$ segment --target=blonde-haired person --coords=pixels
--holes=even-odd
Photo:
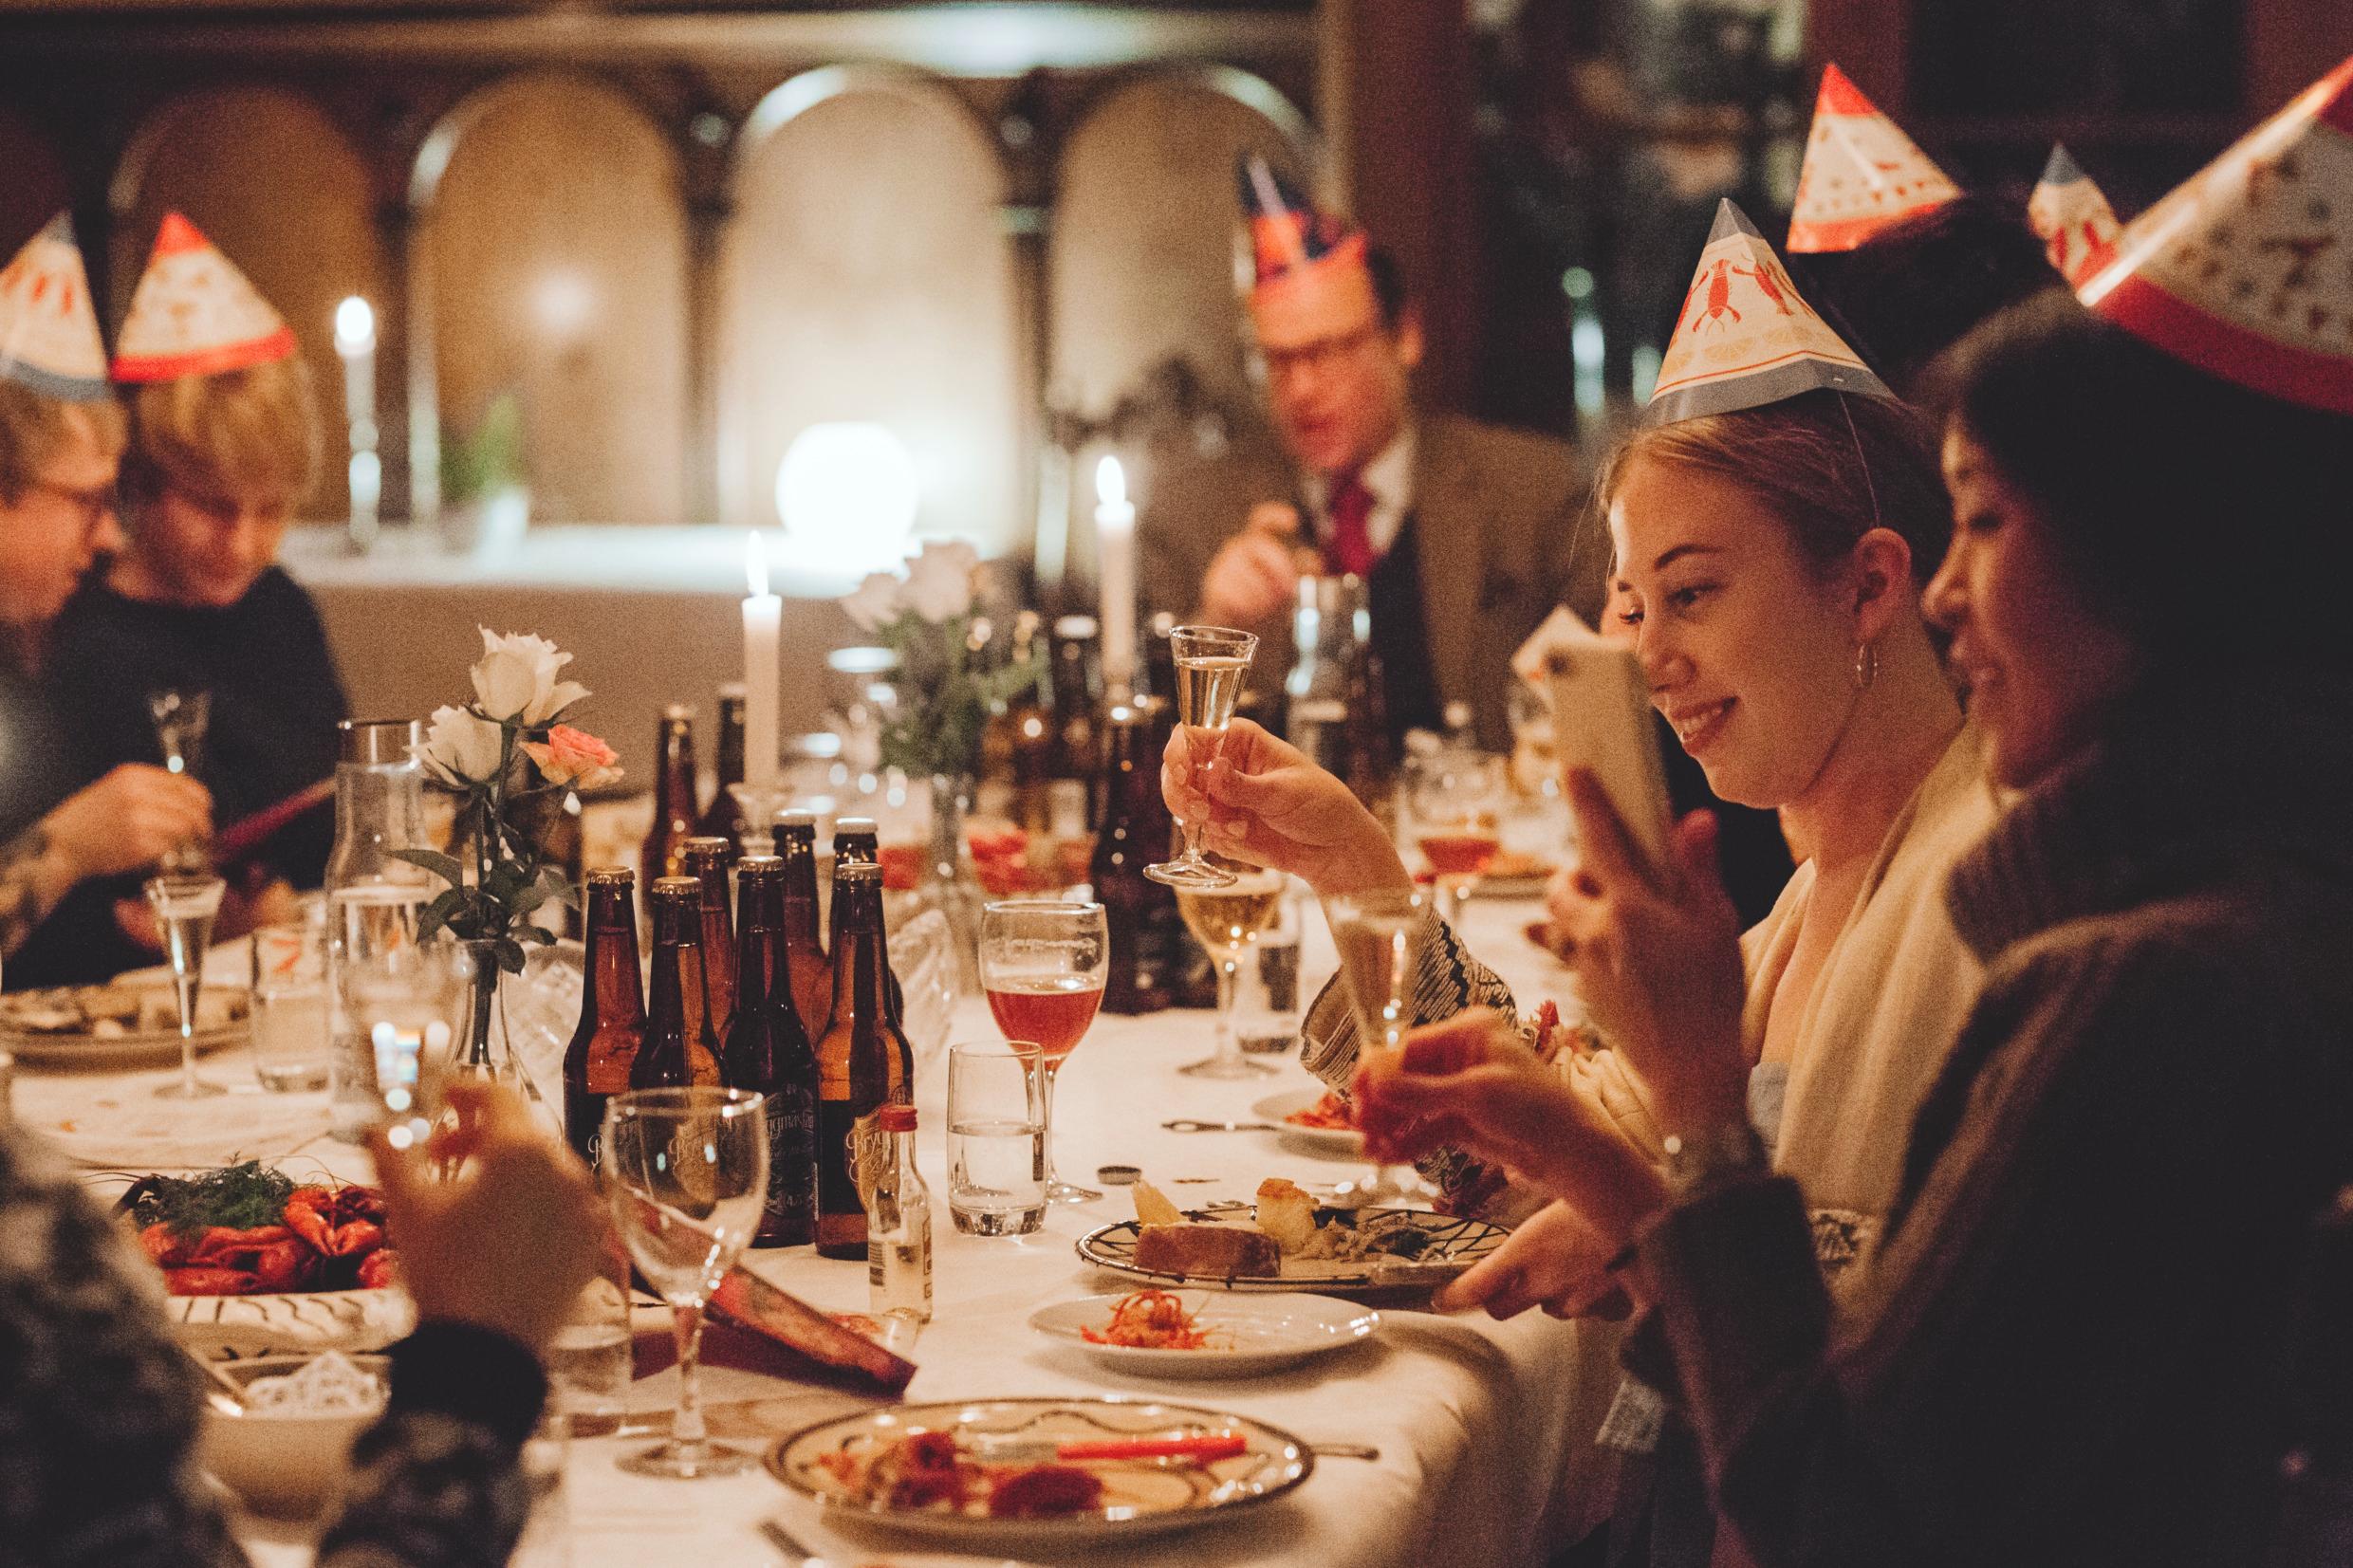
[[[209,692],[209,726],[199,769],[223,824],[242,821],[333,776],[336,724],[349,709],[316,606],[275,561],[293,514],[316,483],[322,441],[311,375],[297,355],[239,368],[134,384],[128,390],[129,435],[121,484],[127,544],[67,606],[55,631],[51,675],[83,753],[104,763],[159,760],[148,693],[163,689]],[[250,860],[223,867],[235,895],[224,932],[285,913],[287,889],[317,885],[331,840],[331,814],[322,804],[272,836]],[[27,958],[46,984],[93,980],[152,959],[146,913],[118,887],[111,936],[92,926],[79,944],[46,946]]]

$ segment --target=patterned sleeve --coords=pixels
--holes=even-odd
[[[50,844],[46,828],[37,823],[0,845],[0,956],[15,953],[48,913],[35,874]]]

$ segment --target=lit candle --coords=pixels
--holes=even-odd
[[[366,299],[354,295],[340,301],[334,315],[334,342],[343,368],[349,455],[350,534],[357,544],[368,544],[375,534],[380,492],[380,460],[378,455],[375,390],[376,321],[373,310]]]
[[[1116,702],[1132,691],[1137,642],[1134,620],[1136,605],[1134,545],[1136,508],[1127,499],[1122,467],[1116,456],[1105,455],[1099,464],[1097,473],[1098,505],[1094,512],[1102,600],[1102,665],[1107,692]]]
[[[745,655],[746,724],[746,783],[756,789],[769,790],[774,787],[779,756],[779,655],[781,598],[769,590],[768,567],[758,532],[747,536],[747,564],[750,592],[742,606]]]

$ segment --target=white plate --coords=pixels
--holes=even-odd
[[[1320,1128],[1288,1124],[1287,1116],[1316,1105],[1325,1092],[1320,1087],[1288,1090],[1262,1098],[1250,1107],[1252,1116],[1275,1125],[1280,1136],[1316,1149],[1351,1155],[1361,1154],[1363,1134],[1352,1128]]]
[[[1365,1340],[1380,1330],[1379,1313],[1338,1299],[1292,1293],[1251,1297],[1201,1290],[1176,1293],[1211,1342],[1198,1350],[1141,1348],[1096,1343],[1085,1338],[1083,1329],[1103,1329],[1122,1296],[1103,1295],[1046,1306],[1029,1317],[1029,1327],[1045,1337],[1075,1347],[1118,1371],[1146,1377],[1209,1378],[1251,1376],[1270,1372]]]
[[[1031,1540],[1067,1543],[1171,1531],[1224,1518],[1294,1489],[1313,1472],[1314,1459],[1305,1444],[1286,1431],[1239,1415],[1188,1406],[1101,1397],[1004,1399],[886,1407],[816,1424],[780,1440],[766,1454],[766,1468],[791,1491],[822,1506],[830,1527],[865,1523],[953,1542]],[[819,1461],[822,1456],[864,1451],[899,1438],[942,1430],[1066,1439],[1240,1432],[1249,1443],[1243,1454],[1204,1464],[1142,1461],[1097,1462],[1085,1467],[1105,1483],[1102,1506],[1085,1513],[1036,1519],[998,1519],[940,1510],[899,1507],[859,1497]]]
[[[917,1553],[913,1554],[866,1552],[836,1557],[802,1559],[801,1568],[1038,1568],[1035,1564],[1010,1559],[987,1558],[957,1554]]]
[[[1082,1260],[1111,1274],[1149,1284],[1172,1285],[1256,1294],[1306,1290],[1405,1289],[1434,1287],[1451,1280],[1501,1245],[1509,1232],[1480,1220],[1447,1216],[1422,1209],[1377,1208],[1356,1211],[1361,1220],[1400,1213],[1430,1238],[1420,1252],[1412,1259],[1386,1255],[1353,1261],[1285,1257],[1279,1276],[1233,1278],[1179,1275],[1139,1268],[1133,1262],[1139,1227],[1135,1219],[1101,1227],[1079,1239],[1076,1249]],[[1250,1205],[1238,1204],[1188,1211],[1188,1218],[1248,1220]],[[1329,1210],[1318,1210],[1319,1221],[1329,1216]]]

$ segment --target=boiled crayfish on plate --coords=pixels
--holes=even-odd
[[[164,1272],[168,1291],[175,1296],[232,1296],[383,1287],[395,1280],[395,1254],[385,1245],[382,1200],[375,1190],[358,1185],[295,1187],[289,1178],[250,1162],[194,1178],[150,1176],[135,1184],[117,1207],[141,1223],[137,1235],[143,1250]]]

